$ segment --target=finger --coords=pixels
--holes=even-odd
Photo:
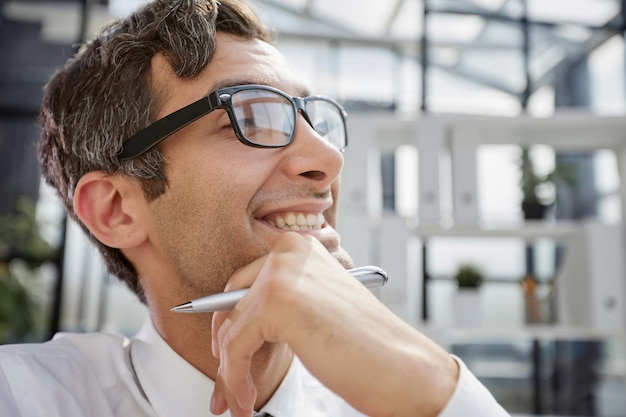
[[[217,376],[215,382],[214,389],[211,398],[210,407],[211,413],[216,415],[223,414],[228,408],[228,404],[224,395],[223,382],[220,374],[221,370],[218,366]]]
[[[225,291],[230,291],[242,288],[250,287],[256,279],[267,257],[268,256],[263,256],[235,272],[231,277],[225,287]],[[227,310],[213,313],[212,322],[212,343],[211,347],[213,356],[219,359],[219,345],[217,342],[217,333],[219,329],[229,313]]]
[[[254,413],[253,404],[249,406],[242,406],[235,396],[226,388],[221,375],[221,366],[218,370],[218,374],[215,382],[215,386],[211,402],[211,412],[214,414],[221,414],[228,410],[230,410],[231,417],[249,417]]]
[[[239,320],[234,320],[232,316],[241,315],[239,311],[232,311],[221,326],[217,336],[219,348],[221,376],[224,386],[224,391],[234,397],[239,407],[244,410],[251,409],[256,401],[257,392],[251,377],[251,363],[253,354],[261,347],[264,341],[260,332],[244,318],[238,317]]]
[[[212,334],[211,346],[212,350],[212,355],[216,358],[220,358],[220,352],[218,340],[218,334],[222,324],[228,316],[229,312],[227,311],[217,312],[213,313],[211,330]]]
[[[229,291],[244,288],[250,287],[256,279],[257,276],[268,256],[262,256],[249,264],[235,271],[225,286],[225,291]]]

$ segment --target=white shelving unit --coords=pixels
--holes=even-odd
[[[543,392],[548,379],[546,372],[556,371],[541,361],[548,360],[544,346],[556,346],[556,341],[593,343],[600,342],[614,352],[600,361],[602,378],[610,368],[615,385],[594,394],[599,398],[618,390],[619,399],[611,398],[611,404],[622,404],[623,380],[626,376],[623,360],[623,348],[626,337],[624,246],[625,229],[623,223],[608,225],[594,220],[576,221],[521,221],[507,224],[488,222],[482,219],[478,185],[478,150],[482,145],[509,144],[525,146],[540,144],[552,146],[556,150],[585,150],[608,149],[615,151],[620,177],[626,174],[626,117],[596,117],[584,114],[561,115],[545,119],[519,118],[483,118],[426,116],[410,120],[368,113],[363,115],[352,114],[349,119],[349,146],[342,178],[342,197],[340,201],[339,224],[343,245],[352,255],[357,264],[378,264],[389,271],[389,283],[378,291],[378,296],[389,308],[446,348],[457,348],[469,367],[481,380],[490,381],[503,400],[510,399],[510,390],[497,390],[514,381],[515,386],[524,388],[523,398],[536,409],[542,409],[547,394]],[[478,239],[521,242],[520,248],[546,238],[564,248],[565,255],[556,273],[556,322],[548,324],[527,324],[525,320],[525,303],[522,287],[508,286],[508,299],[496,304],[500,311],[490,311],[496,316],[508,309],[517,310],[517,321],[495,325],[489,319],[472,328],[422,319],[425,294],[433,295],[432,286],[441,289],[443,283],[453,293],[454,283],[436,279],[425,281],[423,264],[425,248],[445,239],[469,242]],[[416,195],[418,212],[415,217],[403,218],[383,210],[382,193],[381,156],[405,144],[417,149],[418,177],[412,194]],[[428,300],[428,310],[438,303],[439,311],[453,309],[453,302],[448,296]],[[626,181],[621,179],[618,192],[621,202],[621,219],[626,219]],[[443,193],[451,193],[452,216],[444,203]],[[569,378],[567,370],[559,369],[562,378]],[[570,368],[590,365],[571,362]],[[489,349],[496,349],[500,356],[492,356]]]
[[[600,117],[584,114],[569,114],[540,119],[527,117],[506,118],[426,116],[411,120],[400,119],[393,116],[367,113],[362,115],[352,113],[349,119],[350,142],[342,179],[342,196],[339,220],[343,243],[358,264],[377,263],[389,270],[391,279],[388,286],[381,289],[379,295],[390,308],[416,326],[425,326],[421,319],[422,276],[417,247],[426,239],[446,237],[501,238],[511,237],[531,241],[540,238],[549,238],[564,244],[566,248],[565,260],[559,272],[559,322],[548,328],[556,332],[574,329],[581,334],[591,334],[596,331],[625,332],[626,321],[623,255],[625,230],[623,224],[607,225],[592,221],[578,222],[521,222],[514,224],[489,224],[481,220],[477,182],[477,151],[480,146],[490,144],[549,145],[558,150],[583,150],[612,149],[617,156],[619,173],[626,173],[626,117]],[[414,218],[404,219],[382,211],[381,155],[404,145],[414,146],[418,151],[418,179],[415,192],[419,201],[419,214]],[[444,160],[451,161],[452,219],[442,216],[441,198],[444,176],[442,172]],[[626,181],[621,181],[619,192],[622,203],[622,219],[626,205]]]

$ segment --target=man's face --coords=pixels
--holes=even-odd
[[[295,140],[287,147],[275,149],[262,149],[246,146],[237,140],[225,111],[220,109],[205,116],[163,141],[160,146],[166,160],[167,191],[149,205],[152,215],[150,238],[159,252],[159,262],[166,262],[168,270],[173,268],[184,287],[180,290],[202,295],[220,291],[235,270],[266,254],[278,236],[286,231],[280,227],[292,217],[308,219],[314,226],[309,230],[299,232],[314,235],[346,266],[352,265],[350,259],[340,247],[338,234],[324,219],[324,213],[334,222],[334,202],[343,161],[341,152],[319,137],[302,116],[298,116]],[[156,57],[152,66],[153,88],[165,90],[165,100],[158,117],[164,116],[204,96],[217,88],[238,84],[262,84],[272,86],[294,96],[302,96],[308,94],[291,72],[280,53],[270,45],[257,40],[243,40],[219,33],[217,47],[211,64],[194,80],[183,80],[176,77],[162,57]]]

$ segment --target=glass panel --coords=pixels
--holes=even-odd
[[[600,26],[605,24],[619,12],[619,6],[618,1],[614,0],[528,0],[528,15],[530,20],[543,21],[566,22],[577,22],[590,25]]]
[[[427,107],[431,112],[446,113],[492,115],[507,116],[519,115],[521,109],[520,103],[517,97],[480,84],[476,82],[472,82],[446,71],[436,68],[430,68],[428,74]]]
[[[394,37],[412,39],[419,39],[422,33],[423,11],[422,1],[415,0],[417,1],[404,1],[393,22],[389,30],[390,36]]]
[[[477,16],[467,15],[439,14],[433,14],[429,19],[427,23],[427,36],[431,42],[471,42],[481,33],[485,26],[485,19]]]
[[[616,35],[598,48],[590,54],[589,64],[590,74],[590,91],[593,111],[598,114],[611,115],[623,115],[626,111],[626,98],[624,93],[626,90],[624,75],[626,72],[624,50],[624,41],[621,35]]]
[[[456,11],[465,13],[488,14],[499,14],[503,16],[516,19],[521,16],[522,5],[520,0],[428,0],[429,9],[435,11]]]
[[[383,33],[386,24],[393,11],[395,1],[371,1],[364,4],[362,0],[315,0],[312,7],[314,15],[328,19],[356,32],[361,34],[376,35]]]
[[[472,50],[465,52],[463,61],[457,66],[457,71],[462,71],[465,76],[470,79],[473,78],[498,88],[515,93],[519,93],[523,91],[526,85],[523,56],[522,51],[513,49],[508,51],[498,50]]]
[[[400,87],[400,81],[394,76],[398,70],[397,58],[391,51],[380,48],[368,48],[346,47],[339,50],[338,70],[334,78],[340,83],[334,95],[339,93],[342,98],[353,100],[355,99],[388,106],[394,102],[395,93]]]

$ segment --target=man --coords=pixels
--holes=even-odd
[[[45,344],[0,348],[0,414],[32,416],[205,416],[229,412],[233,417],[249,416],[258,411],[277,417],[300,416],[506,416],[503,410],[461,363],[395,316],[345,270],[353,263],[342,249],[334,225],[337,191],[346,143],[344,112],[333,100],[318,97],[298,99],[309,94],[288,67],[280,53],[269,44],[267,32],[246,5],[237,0],[182,0],[151,3],[128,19],[114,24],[62,68],[48,84],[42,110],[43,132],[39,150],[45,178],[58,189],[70,215],[77,220],[100,249],[110,271],[125,281],[148,306],[150,318],[135,339],[100,334],[62,335]],[[232,310],[212,314],[175,314],[171,307],[204,295],[250,286],[250,290]]]

